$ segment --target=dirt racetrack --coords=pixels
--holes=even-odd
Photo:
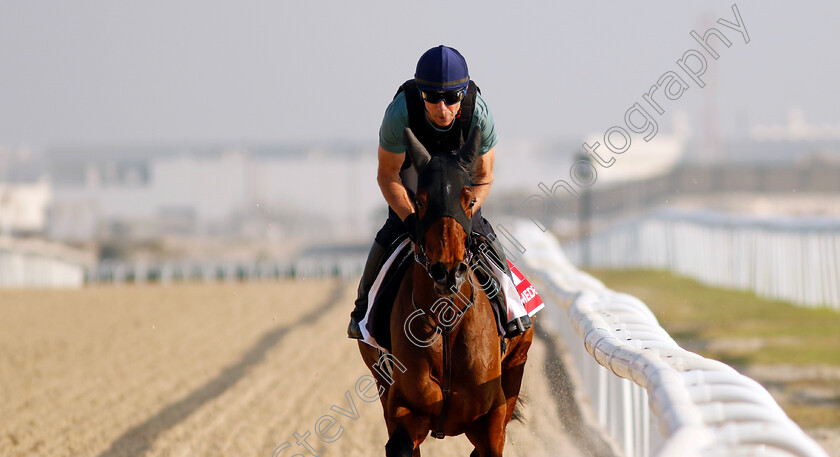
[[[69,291],[0,291],[0,455],[5,457],[60,456],[136,457],[143,456],[276,456],[310,455],[292,435],[307,436],[306,443],[327,456],[383,456],[386,437],[380,402],[365,403],[355,395],[355,381],[366,373],[355,343],[345,337],[346,322],[355,293],[355,284],[327,279],[241,284],[191,284],[168,286],[101,286]],[[505,456],[572,456],[592,454],[578,450],[585,445],[575,438],[584,435],[572,421],[565,425],[557,409],[564,404],[558,388],[547,381],[543,368],[557,370],[559,364],[550,340],[534,340],[523,390],[530,399],[525,409],[527,422],[510,424]],[[421,448],[426,456],[467,456],[472,448],[464,437],[429,440]],[[338,419],[329,434],[342,434],[328,444],[315,436],[315,423],[327,413]],[[333,406],[345,411],[357,419],[338,414]]]

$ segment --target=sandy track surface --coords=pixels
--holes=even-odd
[[[264,284],[97,287],[71,291],[0,291],[0,455],[9,457],[38,456],[290,456],[310,453],[296,443],[295,432],[323,456],[383,456],[386,436],[380,403],[361,401],[354,389],[356,380],[367,373],[354,342],[345,337],[346,320],[355,294],[355,284],[330,280],[303,280]],[[530,400],[525,409],[527,423],[511,423],[505,456],[584,456],[575,437],[585,434],[572,422],[565,424],[557,410],[565,405],[560,387],[548,381],[543,369],[562,370],[554,345],[544,339],[534,339],[523,389]],[[472,448],[464,437],[429,440],[421,447],[425,456],[467,456]],[[315,423],[327,413],[337,419],[328,434],[342,434],[328,444],[315,436]]]

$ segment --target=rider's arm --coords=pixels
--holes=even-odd
[[[491,185],[494,179],[493,174],[493,168],[495,156],[495,148],[493,147],[487,152],[477,158],[472,179],[472,183],[476,200],[475,210],[479,209],[489,193]]]
[[[393,153],[386,150],[379,146],[378,153],[378,164],[377,181],[383,196],[389,205],[403,221],[410,214],[414,212],[414,208],[408,193],[403,185],[399,175],[401,167],[404,161],[405,153]]]

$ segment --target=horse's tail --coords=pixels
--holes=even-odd
[[[524,424],[526,420],[523,410],[523,407],[527,404],[529,400],[523,393],[519,393],[517,400],[515,404],[513,413],[511,417],[511,421],[517,421]]]

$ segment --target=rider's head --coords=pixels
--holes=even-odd
[[[439,127],[447,127],[451,125],[460,109],[460,104],[469,83],[469,74],[466,61],[456,49],[441,45],[425,52],[418,61],[415,74],[415,81],[423,97],[428,117],[435,124]]]

